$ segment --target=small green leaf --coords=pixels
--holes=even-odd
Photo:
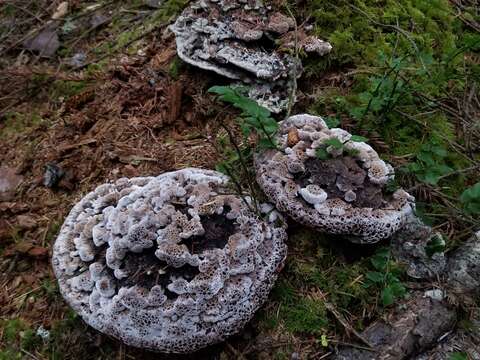
[[[366,274],[366,278],[371,281],[377,283],[382,283],[384,280],[384,274],[380,272],[369,272]]]
[[[350,114],[353,118],[358,119],[362,118],[363,115],[365,111],[365,108],[361,106],[357,107],[354,107],[350,109]]]
[[[327,338],[326,335],[322,334],[321,337],[321,345],[324,347],[328,347],[329,343]]]
[[[263,128],[269,135],[271,134],[275,134],[278,129],[278,124],[274,119],[270,118],[267,118],[262,121],[261,121]]]
[[[480,182],[467,189],[461,194],[460,199],[461,202],[465,211],[470,214],[480,214]]]
[[[242,133],[245,137],[248,137],[251,133],[251,127],[246,123],[241,123],[240,126]]]
[[[388,306],[392,304],[393,304],[395,298],[392,289],[388,286],[383,289],[381,297],[383,306]]]
[[[456,352],[451,354],[450,355],[448,359],[449,360],[468,360],[468,355],[466,353],[460,352]]]
[[[386,268],[389,260],[390,254],[388,249],[387,248],[383,248],[379,250],[376,253],[370,260],[375,269],[381,272],[385,271]]]
[[[435,234],[427,243],[425,248],[426,254],[430,257],[431,257],[436,253],[440,253],[444,252],[445,248],[445,241],[441,235],[439,234]]]
[[[342,149],[343,147],[343,143],[337,138],[331,138],[324,141],[324,144],[334,147],[336,149]]]
[[[325,148],[322,148],[320,147],[316,149],[315,153],[318,159],[319,158],[321,160],[326,160],[330,158],[330,154],[327,152]]]
[[[216,165],[216,169],[217,171],[222,173],[228,175],[228,170],[226,164],[222,162],[223,163],[219,163]]]
[[[350,141],[357,142],[367,142],[368,140],[368,138],[362,136],[356,135],[352,135],[352,138],[351,136]]]
[[[402,283],[396,278],[394,282],[390,283],[389,287],[392,293],[395,298],[403,297],[405,295],[406,291],[406,289]]]
[[[272,143],[268,138],[261,138],[258,143],[259,150],[260,149],[274,149],[278,146],[277,145],[276,143]]]
[[[325,117],[324,120],[328,128],[334,128],[339,126],[340,124],[340,120],[338,116],[334,117]]]

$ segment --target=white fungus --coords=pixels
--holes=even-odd
[[[242,329],[266,299],[286,256],[286,235],[284,221],[271,205],[260,204],[267,220],[263,220],[237,195],[232,192],[227,177],[214,171],[189,168],[153,177],[121,178],[114,183],[102,185],[79,201],[67,216],[54,245],[52,263],[63,296],[74,310],[91,326],[130,345],[164,352],[187,353],[220,341]],[[252,205],[252,199],[245,199]]]
[[[343,129],[329,129],[321,117],[303,114],[292,116],[281,122],[276,136],[279,146],[277,150],[266,150],[256,154],[255,163],[258,183],[278,209],[301,223],[327,233],[345,235],[352,241],[364,243],[373,243],[390,236],[402,226],[414,207],[414,198],[401,189],[389,193],[386,189],[387,182],[393,178],[394,172],[392,167],[379,158],[378,154],[366,143],[352,140],[352,135]]]
[[[300,78],[302,71],[301,62],[286,51],[279,50],[289,48],[294,49],[296,44],[308,52],[323,56],[330,52],[332,48],[330,44],[313,36],[306,36],[302,28],[295,29],[295,22],[287,16],[278,12],[256,0],[232,0],[227,1],[201,0],[194,2],[185,9],[170,28],[175,35],[178,55],[183,61],[205,70],[213,71],[223,76],[249,84],[249,97],[273,112],[279,112],[287,108],[295,76]],[[300,41],[294,42],[295,34]]]

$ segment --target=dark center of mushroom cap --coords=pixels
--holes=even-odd
[[[312,184],[320,186],[328,195],[329,199],[339,198],[344,199],[347,191],[352,190],[356,195],[355,200],[348,202],[354,207],[380,209],[388,200],[389,195],[385,188],[380,185],[372,183],[367,175],[367,171],[362,168],[361,161],[350,156],[341,157],[323,160],[316,158],[308,158],[305,162],[305,172],[295,174],[295,182],[302,187]]]
[[[182,278],[188,281],[193,280],[200,272],[197,266],[186,264],[176,268],[159,259],[155,254],[156,246],[145,249],[140,253],[128,252],[122,261],[123,265],[120,269],[129,275],[121,279],[116,279],[113,273],[112,269],[107,268],[111,274],[111,277],[116,280],[117,288],[139,286],[149,291],[154,286],[159,285],[163,288],[168,299],[174,299],[178,297],[178,294],[168,290],[167,286],[171,283],[171,278]],[[193,236],[182,240],[180,244],[185,244],[191,254],[202,254],[205,250],[219,249],[223,249],[228,242],[229,237],[235,233],[238,227],[236,225],[235,220],[228,219],[225,215],[232,209],[228,206],[225,206],[223,214],[218,214],[204,215],[200,216],[201,222],[205,232],[202,236]],[[177,205],[176,210],[188,215],[186,206]]]

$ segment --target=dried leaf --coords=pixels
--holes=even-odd
[[[293,147],[295,145],[300,141],[299,136],[299,134],[297,128],[293,127],[288,131],[287,139],[287,143],[289,147]]]
[[[0,168],[0,202],[13,200],[16,188],[20,184],[23,179],[22,176],[16,174],[14,169],[5,166]]]
[[[35,246],[28,251],[28,255],[39,258],[42,257],[47,257],[48,255],[48,250],[47,248]]]
[[[22,229],[32,229],[36,227],[38,225],[37,224],[36,220],[32,217],[28,215],[18,215],[16,219],[17,221],[18,226]]]
[[[66,14],[67,16],[69,4],[66,1],[59,4],[55,12],[52,16],[52,19],[59,19],[65,17]]]

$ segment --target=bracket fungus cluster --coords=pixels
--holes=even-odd
[[[227,177],[214,171],[189,168],[152,177],[122,178],[113,183],[101,185],[75,205],[66,219],[54,246],[52,262],[63,296],[78,314],[89,324],[102,332],[118,338],[130,345],[165,352],[187,353],[219,341],[240,330],[266,299],[286,256],[285,228],[278,214],[267,205],[262,207],[269,212],[268,221],[262,220],[254,213],[243,199],[229,191]]]
[[[332,47],[329,43],[308,35],[301,29],[295,31],[295,23],[293,19],[279,12],[274,12],[270,6],[265,6],[259,0],[200,0],[187,7],[170,28],[176,36],[177,54],[183,61],[203,69],[213,71],[223,76],[250,84],[249,96],[273,112],[279,112],[287,107],[293,76],[299,77],[302,71],[300,61],[281,49],[300,47],[306,52],[315,53],[322,56],[330,52]]]
[[[401,227],[412,212],[414,198],[401,189],[391,193],[386,190],[387,182],[394,176],[392,167],[379,158],[378,154],[365,142],[357,141],[347,131],[337,128],[329,129],[322,118],[304,114],[291,117],[281,122],[277,136],[278,148],[264,151],[258,154],[255,159],[257,181],[268,197],[280,211],[284,212],[300,223],[328,233],[348,235],[351,241],[363,243],[373,243],[390,236]]]

